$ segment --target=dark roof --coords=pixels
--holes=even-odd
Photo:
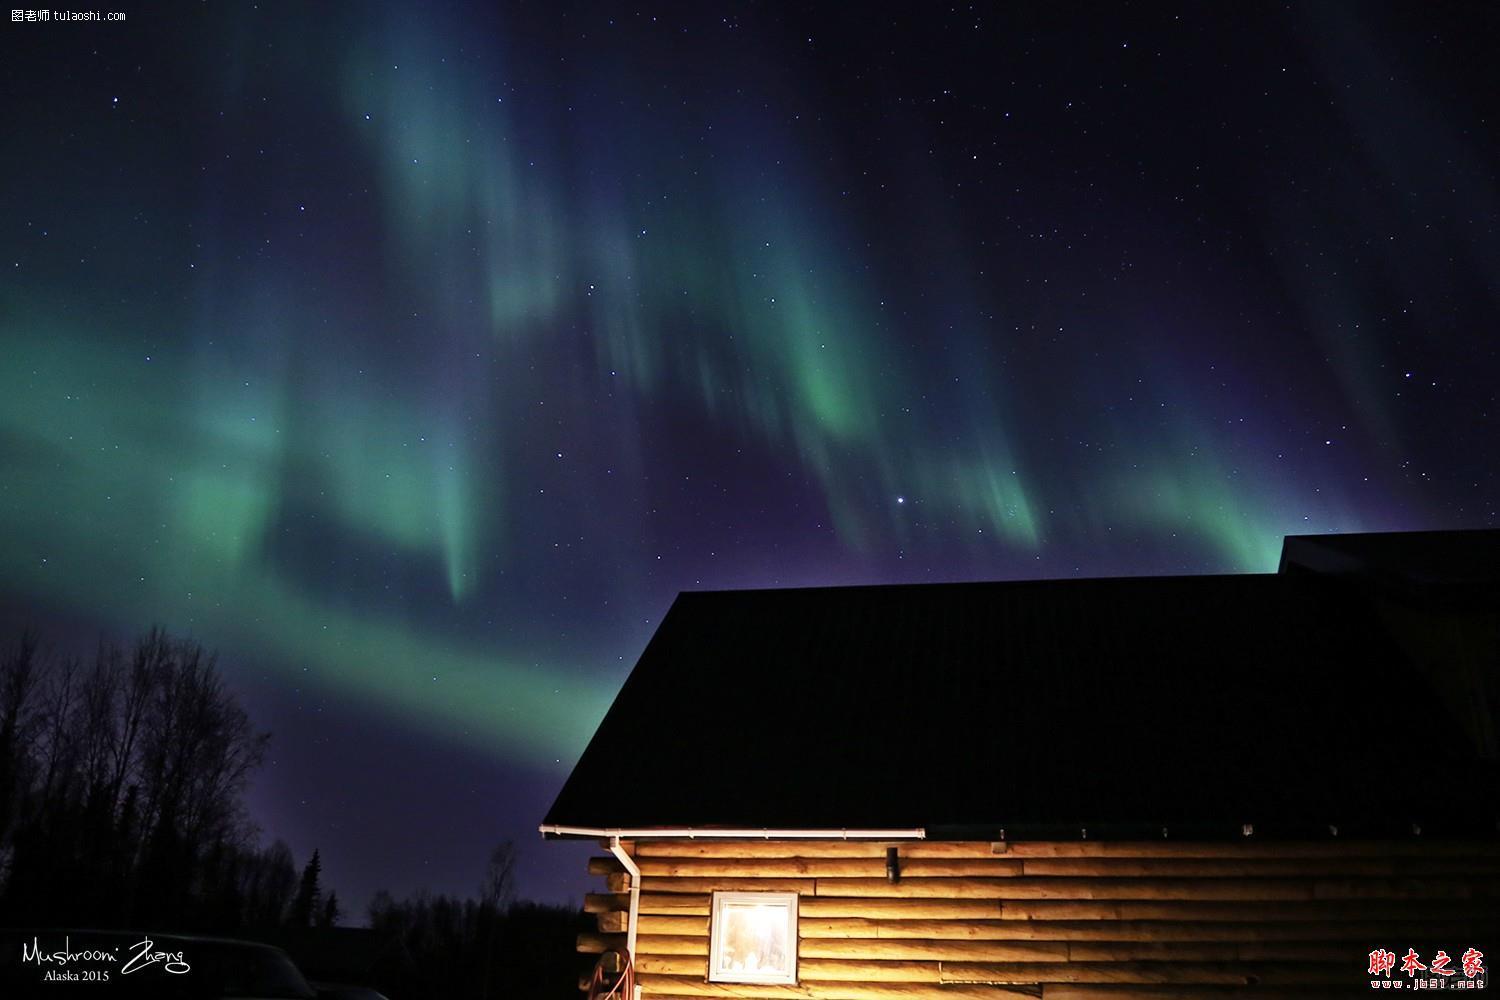
[[[1476,596],[1493,601],[1500,586],[1500,530],[1396,532],[1298,536],[1285,537],[1280,566],[1281,573],[1310,572],[1353,579],[1382,589],[1439,596],[1456,592],[1464,596]]]
[[[1334,824],[1351,834],[1497,830],[1497,778],[1456,728],[1424,671],[1413,668],[1358,590],[1319,575],[1245,575],[682,593],[672,606],[550,811],[546,824],[594,827],[925,828],[930,835],[1032,836],[1125,835],[1237,835],[1247,822],[1261,835],[1324,833]]]

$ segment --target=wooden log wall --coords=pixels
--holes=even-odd
[[[1137,1000],[1229,995],[1292,997],[1353,996],[1368,992],[1368,952],[1442,947],[1455,957],[1470,947],[1496,946],[1485,965],[1500,959],[1500,842],[1424,842],[1227,843],[1117,842],[938,842],[643,840],[625,845],[642,872],[635,978],[646,998],[729,997],[834,1000]],[[796,891],[799,895],[798,986],[754,986],[707,982],[710,894],[716,890]],[[598,915],[599,933],[579,936],[579,950],[597,953],[625,947],[630,879],[613,856],[593,859],[589,871],[604,876],[608,891],[587,896],[586,909]],[[886,848],[898,848],[900,878],[887,878]]]

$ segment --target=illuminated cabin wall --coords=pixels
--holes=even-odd
[[[978,1000],[1026,996],[1046,1000],[1125,1000],[1213,995],[1349,996],[1368,991],[1368,955],[1378,947],[1403,955],[1412,947],[1427,960],[1440,947],[1457,959],[1466,948],[1500,944],[1500,842],[1429,842],[1414,838],[1406,842],[1111,843],[1107,842],[924,842],[660,840],[625,844],[642,869],[636,971],[644,997],[809,997],[830,1000]],[[796,891],[800,896],[798,986],[756,986],[707,983],[710,893],[715,890]],[[589,870],[606,878],[608,892],[588,895],[585,907],[598,915],[599,933],[580,936],[579,951],[597,953],[626,946],[629,877],[612,856],[592,860]],[[901,874],[895,884],[887,880],[885,850],[898,846]]]

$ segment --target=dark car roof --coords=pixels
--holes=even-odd
[[[1240,835],[1246,823],[1260,835],[1322,833],[1337,825],[1347,834],[1496,830],[1495,774],[1459,733],[1424,671],[1414,668],[1361,593],[1329,577],[1306,574],[1109,579],[684,593],[677,598],[552,807],[545,823],[580,827],[925,828],[929,835],[1162,835]]]

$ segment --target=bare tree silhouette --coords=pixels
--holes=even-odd
[[[24,632],[0,658],[0,915],[15,923],[86,922],[101,926],[133,921],[242,923],[282,918],[287,896],[272,900],[263,892],[247,892],[246,878],[257,880],[259,890],[273,889],[283,860],[275,845],[261,857],[242,804],[245,785],[263,758],[270,735],[257,731],[220,674],[213,655],[192,640],[176,640],[159,628],[150,630],[128,649],[101,641],[91,665],[45,652],[34,632]]]

